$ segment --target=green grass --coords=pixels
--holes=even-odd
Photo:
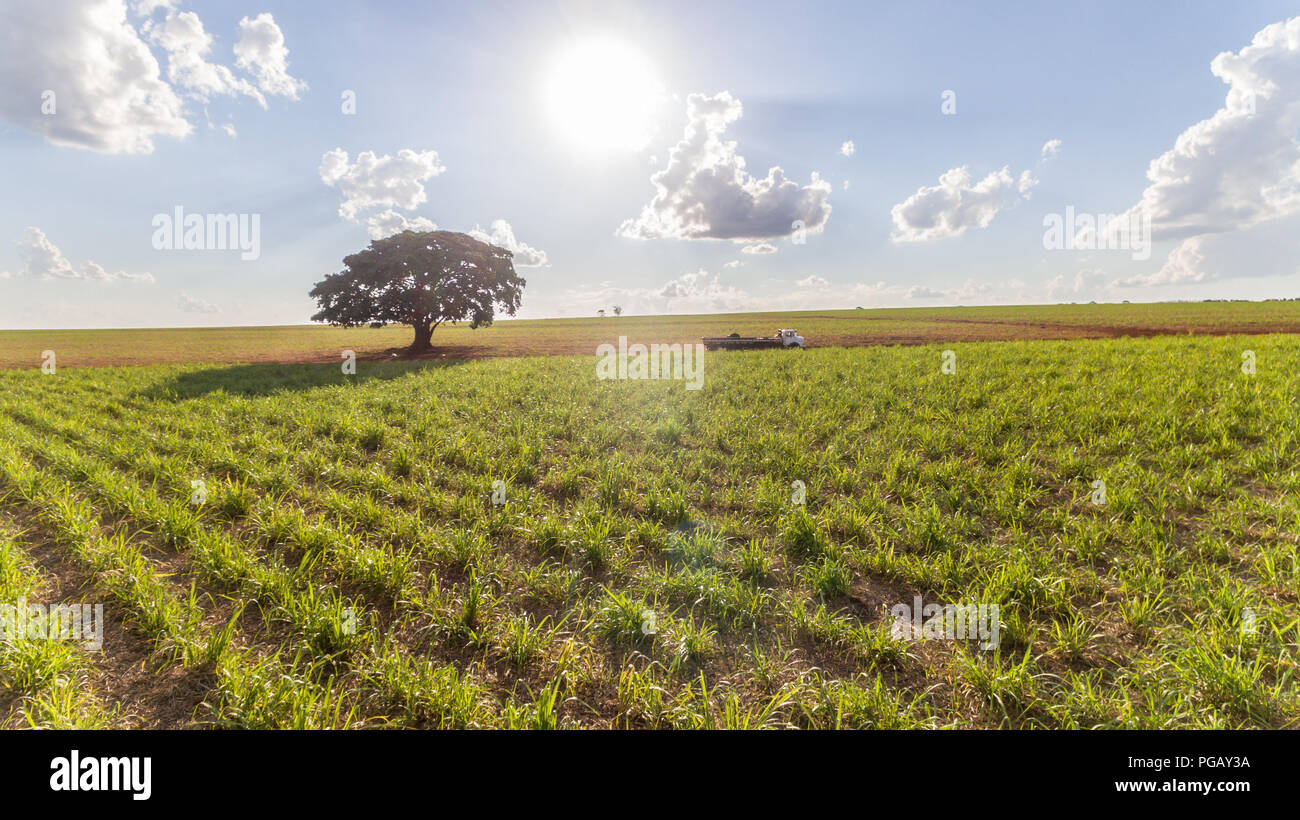
[[[6,728],[21,727],[76,729],[99,728],[110,725],[114,710],[93,698],[88,683],[90,665],[74,643],[55,641],[26,641],[9,636],[8,640],[0,640],[0,703],[5,714],[0,725]],[[41,602],[50,596],[50,580],[37,570],[14,539],[22,533],[0,530],[0,602],[13,606]]]
[[[156,671],[198,669],[204,686],[194,711],[167,725],[518,727],[1298,727],[1297,653],[1300,508],[1300,350],[1290,335],[978,343],[708,354],[699,392],[672,381],[597,382],[593,355],[430,363],[362,362],[354,378],[332,365],[104,368],[0,373],[1,584],[8,598],[39,587],[24,551],[52,540],[127,625],[154,648]],[[51,725],[88,725],[113,696],[112,677],[91,674],[105,659],[61,647],[10,706]],[[997,603],[1002,619],[1001,646],[895,637],[888,608],[921,595],[926,603]],[[957,351],[957,375],[940,373],[941,350]],[[35,663],[1,654],[2,675]],[[1256,374],[1241,373],[1242,350],[1256,351]],[[206,503],[190,504],[194,480],[206,483]],[[1095,480],[1105,481],[1106,505],[1091,502]],[[793,504],[793,482],[806,486],[806,505]],[[504,481],[506,504],[493,504],[494,481]]]

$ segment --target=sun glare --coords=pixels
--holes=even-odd
[[[641,52],[624,42],[610,38],[584,40],[568,48],[554,59],[546,76],[544,92],[547,110],[554,127],[575,150],[605,152],[621,150],[635,151],[644,148],[651,136],[657,107],[663,100],[665,91],[652,65]]]

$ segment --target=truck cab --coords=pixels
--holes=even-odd
[[[778,329],[777,334],[781,341],[784,347],[798,346],[802,350],[805,346],[803,336],[797,334],[795,329]]]

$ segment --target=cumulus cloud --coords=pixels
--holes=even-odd
[[[920,299],[943,298],[945,294],[944,291],[926,286],[913,286],[907,289],[906,294],[906,299]]]
[[[182,291],[177,302],[177,308],[183,312],[191,313],[212,314],[219,313],[221,309],[207,301]]]
[[[725,278],[702,269],[681,275],[663,284],[640,287],[618,287],[606,281],[595,287],[568,289],[561,294],[554,310],[562,315],[587,315],[613,304],[623,305],[628,314],[698,313],[844,309],[857,305],[878,307],[901,306],[920,301],[933,304],[937,299],[955,303],[976,298],[989,303],[1006,301],[1008,285],[1024,283],[982,283],[969,280],[958,288],[913,288],[903,284],[873,283],[833,284],[814,274],[787,285],[753,291],[725,283]]]
[[[1041,154],[1041,160],[1046,161],[1055,157],[1058,155],[1063,141],[1059,139],[1050,139],[1042,145]]]
[[[597,310],[613,305],[622,305],[626,314],[701,313],[760,310],[772,305],[768,300],[755,298],[742,289],[723,283],[719,277],[704,269],[683,274],[664,283],[633,287],[623,287],[607,281],[593,287],[570,288],[562,292],[556,311],[562,315],[589,315]],[[775,307],[789,307],[788,300],[781,300]]]
[[[669,238],[756,241],[786,236],[801,228],[812,233],[822,229],[832,211],[828,199],[831,186],[814,171],[810,184],[803,186],[787,178],[781,167],[771,167],[764,179],[750,176],[743,157],[738,154],[736,142],[722,139],[727,127],[739,119],[743,111],[741,102],[725,91],[714,95],[690,94],[687,101],[687,123],[683,139],[671,148],[666,166],[650,177],[657,192],[638,217],[624,221],[616,233],[620,236],[639,239]]]
[[[676,298],[687,298],[700,295],[719,288],[718,277],[710,274],[707,270],[701,268],[695,272],[689,272],[665,284],[659,292],[660,296],[671,299]]]
[[[723,268],[732,269],[740,267],[744,264],[741,260],[736,259],[728,261],[723,264]]]
[[[910,302],[939,302],[952,304],[977,300],[987,303],[1004,301],[1009,289],[1024,284],[1013,280],[996,284],[968,279],[959,287],[946,288],[917,285],[892,284],[882,281],[871,283],[860,283],[850,286],[832,286],[817,292],[840,297],[844,302],[875,307],[899,306]]]
[[[142,29],[150,41],[162,47],[168,54],[167,78],[170,82],[191,92],[199,99],[206,101],[213,95],[246,95],[256,100],[265,109],[267,105],[265,98],[254,85],[242,78],[236,77],[229,67],[208,61],[213,38],[205,29],[199,17],[193,12],[176,13],[170,9],[163,22],[146,21]]]
[[[904,292],[904,297],[909,300],[924,300],[941,299],[951,301],[966,301],[988,293],[994,289],[987,283],[981,283],[968,279],[961,287],[948,289],[934,288],[926,286],[911,286]]]
[[[659,295],[669,302],[670,307],[674,307],[680,312],[684,310],[711,311],[733,311],[751,308],[753,304],[751,297],[745,292],[733,286],[722,284],[718,275],[711,274],[704,268],[692,273],[687,273],[665,284],[659,291]]]
[[[973,184],[968,166],[950,169],[941,176],[937,186],[924,186],[902,203],[893,206],[891,213],[895,228],[891,238],[896,242],[920,242],[961,236],[969,227],[985,228],[1001,209],[1023,197],[1039,181],[1025,170],[1017,180],[1006,166]]]
[[[1151,162],[1147,174],[1150,184],[1130,212],[1144,210],[1151,218],[1153,239],[1184,239],[1203,234],[1243,230],[1277,218],[1300,212],[1300,145],[1295,138],[1300,126],[1300,16],[1264,27],[1241,52],[1222,52],[1211,61],[1211,71],[1229,86],[1224,105],[1210,117],[1191,126],[1176,138],[1175,146]]]
[[[1212,277],[1202,268],[1205,258],[1204,247],[1205,237],[1197,236],[1186,239],[1174,249],[1158,271],[1148,275],[1139,275],[1119,280],[1115,284],[1122,287],[1140,287],[1178,285],[1202,282]]]
[[[741,250],[742,253],[754,255],[763,255],[778,253],[778,248],[774,245],[765,242],[745,246]]]
[[[1072,278],[1062,273],[1048,281],[1047,290],[1049,299],[1056,301],[1064,300],[1071,297],[1078,299],[1097,296],[1108,290],[1112,284],[1103,270],[1096,268],[1086,268],[1077,271]]]
[[[848,140],[843,142],[840,148],[840,152],[843,156],[848,157],[854,156],[856,150],[853,140]]]
[[[234,47],[237,66],[255,77],[259,89],[265,93],[297,100],[299,92],[307,88],[306,83],[290,75],[288,69],[288,52],[283,34],[270,13],[262,13],[253,18],[243,17],[239,23],[240,36]]]
[[[318,171],[323,182],[332,187],[338,187],[344,197],[338,211],[341,217],[355,222],[359,211],[377,207],[394,207],[410,210],[428,200],[423,182],[442,173],[447,169],[440,162],[436,151],[419,152],[409,149],[400,150],[395,157],[390,155],[377,156],[372,151],[362,151],[351,164],[348,153],[339,147],[324,153]]]
[[[510,224],[505,219],[498,219],[492,222],[490,233],[477,226],[467,233],[472,237],[507,250],[513,254],[513,263],[515,267],[545,267],[550,265],[545,252],[518,241]]]
[[[0,5],[0,30],[8,34],[0,54],[0,119],[43,136],[51,143],[111,153],[150,153],[156,137],[184,138],[192,131],[179,96],[161,77],[158,61],[127,19],[123,0],[8,0]],[[55,113],[42,109],[48,103]]]
[[[40,135],[53,144],[109,153],[146,154],[153,151],[157,137],[182,139],[194,131],[185,106],[186,100],[208,101],[212,96],[248,96],[266,108],[266,94],[294,97],[306,85],[288,75],[283,35],[269,13],[241,22],[241,37],[235,48],[237,68],[250,72],[254,80],[239,76],[230,68],[210,59],[214,39],[195,12],[178,12],[172,0],[142,0],[131,7],[136,17],[143,18],[138,27],[130,21],[124,0],[8,0],[0,5],[0,30],[6,33],[5,47],[0,48],[0,119]],[[167,58],[167,71],[164,79],[153,45]]]
[[[1152,240],[1179,240],[1158,272],[1117,280],[1119,287],[1175,286],[1205,282],[1228,274],[1273,275],[1294,272],[1293,264],[1278,266],[1278,260],[1294,260],[1294,226],[1300,213],[1300,146],[1295,137],[1300,128],[1300,16],[1263,27],[1240,52],[1223,51],[1210,62],[1210,71],[1228,86],[1222,108],[1178,134],[1172,148],[1150,162],[1147,174],[1149,184],[1136,204],[1097,230],[1107,239],[1121,236],[1128,225],[1146,223]],[[1207,240],[1214,236],[1214,261],[1206,262]]]
[[[0,278],[29,278],[41,280],[75,280],[108,282],[123,281],[145,283],[154,283],[154,278],[150,273],[134,274],[122,272],[109,272],[100,265],[88,260],[79,268],[75,267],[38,227],[27,227],[18,243],[24,268],[17,272],[0,272]]]
[[[437,230],[437,225],[429,219],[418,216],[411,219],[391,208],[370,216],[367,220],[367,230],[372,239],[382,239],[407,230],[421,232]]]

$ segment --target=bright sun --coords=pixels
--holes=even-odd
[[[544,86],[546,106],[553,124],[574,148],[583,151],[641,150],[651,137],[656,109],[664,99],[664,89],[651,64],[638,50],[612,37],[584,40],[568,48],[552,62]]]

